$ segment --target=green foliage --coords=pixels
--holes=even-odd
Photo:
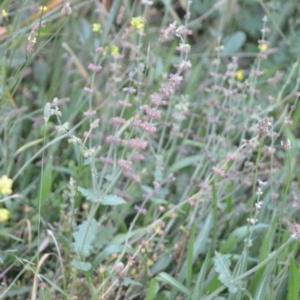
[[[168,274],[164,272],[160,272],[156,277],[157,280],[170,285],[177,290],[186,296],[189,296],[190,294],[190,290],[181,283],[174,278]]]
[[[268,298],[269,286],[270,281],[270,277],[274,269],[274,265],[272,264],[271,264],[267,267],[266,267],[263,273],[263,275],[260,281],[258,282],[256,292],[254,296],[254,299],[256,300],[260,299],[264,299]]]
[[[95,191],[85,189],[81,187],[78,187],[78,191],[88,200],[94,202],[98,202],[104,205],[112,205],[112,206],[116,205],[120,205],[126,203],[124,199],[115,195],[108,195],[104,196],[103,200],[99,199],[95,193],[93,192]]]
[[[87,271],[91,269],[92,267],[92,266],[89,262],[85,262],[75,259],[73,259],[71,263],[71,265],[78,269],[79,270],[83,271]]]
[[[106,195],[102,201],[101,200],[101,204],[106,205],[112,205],[110,206],[120,205],[126,203],[126,201],[120,197],[119,197],[115,195]]]
[[[246,40],[246,35],[245,33],[241,31],[237,31],[232,35],[224,39],[224,48],[223,52],[226,54],[233,54],[240,50],[244,44]]]
[[[298,285],[300,278],[300,271],[295,262],[293,258],[291,258],[290,263],[290,268],[288,292],[287,300],[297,300],[299,296],[299,283]]]
[[[150,282],[146,298],[144,299],[147,300],[154,300],[159,290],[159,286],[158,281],[154,278],[152,278]]]
[[[86,188],[78,187],[78,190],[82,195],[83,196],[88,200],[94,202],[98,202],[99,200],[99,199],[95,193],[93,192],[95,191],[84,189]]]
[[[50,194],[52,185],[52,178],[53,176],[52,165],[50,161],[46,164],[43,175],[42,180],[43,183],[41,193],[41,201],[44,202]]]
[[[229,291],[232,293],[236,293],[238,289],[236,285],[233,282],[233,278],[230,270],[230,266],[231,264],[229,259],[223,255],[215,251],[215,271],[219,274],[218,278],[224,285],[228,287]]]
[[[93,249],[92,245],[95,240],[97,235],[98,227],[97,223],[95,219],[93,219],[89,222],[90,221],[85,221],[81,224],[79,225],[77,231],[73,232],[74,242],[72,245],[74,250],[76,254],[80,256],[82,255],[86,257],[88,257]]]
[[[197,276],[197,278],[194,289],[193,288],[192,300],[196,300],[201,298],[200,297],[203,295],[204,283],[205,285],[205,280],[209,266],[210,260],[210,253],[208,252],[203,263],[201,267],[201,269]]]

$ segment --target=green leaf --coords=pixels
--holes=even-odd
[[[52,295],[51,290],[48,286],[44,286],[42,287],[44,288],[39,290],[39,294],[38,299],[45,300],[50,300],[52,299]]]
[[[194,163],[199,162],[199,161],[201,158],[201,156],[199,155],[196,155],[192,156],[186,157],[176,162],[170,167],[169,172],[169,173],[173,173],[188,166],[190,166]]]
[[[50,117],[50,103],[46,103],[44,110],[44,117],[45,123],[47,123]]]
[[[112,5],[110,9],[109,13],[105,22],[104,30],[102,36],[102,40],[104,45],[107,41],[107,38],[110,31],[114,23],[113,23],[116,19],[119,12],[119,7],[121,3],[121,0],[114,0],[116,1],[112,1]]]
[[[164,69],[164,64],[162,58],[163,57],[158,56],[156,59],[155,74],[154,74],[156,79],[160,78],[160,76],[162,76]]]
[[[23,285],[25,286],[19,286],[13,287],[8,291],[6,295],[9,299],[13,299],[13,298],[17,299],[22,298],[19,296],[30,293],[31,290],[32,292],[32,286],[27,286]]]
[[[257,288],[256,286],[256,291],[255,295],[253,299],[256,300],[267,299],[267,292],[270,287],[271,287],[270,280],[271,282],[270,277],[271,275],[274,271],[275,262],[272,262],[268,265],[267,265],[260,282],[259,281]]]
[[[272,250],[273,244],[274,238],[275,240],[276,231],[277,226],[276,228],[277,217],[275,213],[274,215],[271,224],[269,225],[267,233],[264,236],[263,243],[262,241],[261,246],[259,258],[259,262],[260,262],[264,261]],[[256,272],[248,289],[251,294],[255,294],[255,292],[263,278],[264,274],[265,266],[264,266]]]
[[[39,60],[34,60],[32,66],[32,73],[35,80],[40,87],[40,88],[44,88],[48,81],[51,73],[49,64],[45,61]]]
[[[106,205],[120,205],[126,203],[126,201],[120,197],[119,197],[115,195],[106,195],[103,200],[102,202],[101,200],[101,204]]]
[[[206,218],[204,225],[203,225],[201,230],[195,240],[195,243],[193,253],[193,263],[198,258],[199,254],[203,254],[207,252],[207,242],[209,235],[210,235],[213,224],[213,215],[214,214],[210,213],[209,214]]]
[[[231,282],[232,280],[231,272],[229,268],[231,263],[230,262],[226,257],[216,251],[215,252],[215,269],[218,274],[219,274],[218,278],[222,283],[228,287],[230,292],[235,293],[237,292],[237,287]]]
[[[160,272],[156,277],[157,280],[165,283],[170,285],[180,292],[186,295],[186,296],[190,296],[191,293],[189,289],[186,287],[180,282],[168,274],[164,272]]]
[[[190,237],[188,245],[187,265],[186,283],[187,287],[190,287],[191,285],[192,280],[193,262],[193,256],[194,246],[196,227],[197,229],[196,223],[194,223],[191,230]]]
[[[204,148],[205,148],[205,144],[202,142],[200,142],[192,140],[184,140],[183,143],[184,145],[196,147],[201,149]]]
[[[173,258],[168,254],[164,254],[158,259],[151,268],[151,272],[152,274],[156,274],[161,271],[166,269],[171,263],[172,261],[173,263]]]
[[[210,294],[212,293],[222,286],[222,284],[219,280],[218,278],[218,274],[215,274],[205,285],[203,288],[204,295],[205,294]]]
[[[117,253],[121,253],[124,247],[113,245],[107,247],[101,251],[100,252],[95,259],[93,263],[93,265],[97,266],[98,265],[104,261],[107,258],[111,255]]]
[[[227,54],[234,53],[240,50],[246,40],[246,35],[245,33],[241,31],[237,31],[232,35],[224,39],[226,40],[224,42],[225,46],[223,52]]]
[[[197,300],[201,299],[202,293],[203,295],[203,290],[205,278],[208,269],[208,265],[210,261],[210,252],[208,252],[203,263],[200,271],[197,277],[197,279],[195,287],[193,289],[192,300]]]
[[[164,5],[168,7],[169,5],[170,7],[171,1],[172,0],[164,0],[162,1]]]
[[[126,277],[124,279],[123,286],[128,287],[129,285],[133,285],[141,287],[143,287],[143,286],[140,282],[130,279],[132,278]]]
[[[114,238],[110,241],[110,245],[120,245],[127,241],[125,240],[131,239],[131,237],[138,235],[140,235],[145,230],[142,228],[137,228],[139,229],[135,229],[129,232],[123,233],[118,234],[114,236]]]
[[[69,298],[67,293],[54,282],[50,280],[50,279],[45,276],[41,274],[39,274],[39,277],[44,281],[48,282],[48,284],[52,286],[55,290],[59,292],[67,298]]]
[[[167,205],[168,203],[169,202],[164,199],[160,198],[158,198],[154,196],[155,197],[151,198],[151,202],[156,205],[162,204],[163,205]]]
[[[86,188],[78,187],[78,190],[82,195],[84,197],[88,200],[94,202],[98,202],[98,200],[99,200],[97,196],[94,192],[95,191],[84,189]]]
[[[231,262],[223,255],[215,251],[215,269],[218,274],[219,272],[219,278],[222,283],[224,283],[231,280],[231,275],[230,268]]]
[[[85,262],[75,259],[73,259],[71,263],[71,265],[77,268],[78,269],[83,271],[87,271],[91,269],[92,267],[92,266],[89,262]]]
[[[154,300],[159,290],[159,286],[158,281],[154,278],[152,278],[150,282],[147,295],[145,300]]]
[[[85,19],[80,19],[80,23],[81,27],[78,33],[83,42],[87,42],[90,37],[92,33],[92,29],[89,22]]]
[[[235,229],[231,232],[229,236],[224,243],[224,244],[221,245],[220,250],[223,253],[228,253],[233,247],[237,245],[238,242],[244,238],[245,238],[247,231],[247,226],[242,226]]]
[[[215,180],[213,180],[212,183],[212,195],[213,201],[212,205],[213,221],[212,241],[211,244],[211,250],[212,252],[214,248],[215,250],[216,239],[217,241],[218,227],[218,198],[217,194],[218,194],[216,187]]]
[[[102,225],[100,229],[97,233],[97,235],[96,240],[94,244],[97,249],[98,250],[102,249],[109,241],[114,235],[116,231],[116,228],[111,226],[104,226]]]
[[[300,273],[295,263],[294,258],[291,258],[290,263],[290,273],[288,287],[288,295],[287,300],[298,300],[299,290]]]
[[[42,202],[45,201],[49,194],[50,194],[52,185],[53,178],[52,169],[52,159],[49,159],[49,160],[45,168],[43,173],[42,184],[41,196]]]
[[[24,240],[8,232],[7,228],[3,228],[5,229],[0,229],[0,237],[4,237],[0,239],[3,240],[5,239],[3,238],[9,238],[19,242],[24,243]]]
[[[72,243],[75,252],[79,255],[89,256],[90,253],[92,249],[92,244],[95,240],[98,229],[97,223],[95,219],[92,219],[90,223],[88,221],[84,221],[78,228],[78,231],[74,232],[73,235],[74,239],[74,243]]]

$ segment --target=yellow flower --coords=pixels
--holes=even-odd
[[[154,264],[153,260],[149,259],[147,259],[147,266],[149,266],[149,267],[153,265]]]
[[[261,52],[265,52],[268,48],[268,45],[266,44],[260,44],[259,43],[258,48]]]
[[[112,44],[110,51],[111,55],[115,56],[119,55],[119,48],[117,46],[113,45]]]
[[[8,195],[12,194],[12,186],[13,182],[12,179],[9,179],[8,176],[4,175],[0,178],[0,193],[5,194],[10,194]]]
[[[92,31],[95,32],[101,32],[102,28],[101,24],[99,23],[94,23],[92,27]]]
[[[39,8],[40,12],[44,12],[47,11],[47,6],[40,6],[40,10]]]
[[[2,222],[7,221],[9,217],[9,213],[10,213],[7,209],[3,208],[0,208],[0,222]]]
[[[237,70],[235,74],[235,78],[239,81],[242,81],[244,78],[244,74],[243,70]]]
[[[2,9],[2,14],[3,18],[7,18],[8,16],[8,14],[6,10],[4,9]]]
[[[110,55],[115,56],[119,55],[119,48],[117,46],[113,45],[109,46],[105,46],[104,49],[103,54],[104,56],[108,54],[112,54]]]
[[[144,30],[144,21],[142,17],[133,17],[130,22],[130,24],[138,30],[138,32],[142,33]]]

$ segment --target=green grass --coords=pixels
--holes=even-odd
[[[300,5],[295,1],[196,1],[190,4],[183,1],[155,1],[150,7],[138,1],[115,0],[108,12],[98,1],[71,1],[71,15],[61,13],[64,4],[59,1],[7,1],[1,1],[0,36],[0,260],[0,299],[144,299],[149,300],[248,299],[299,300],[299,178],[298,174],[300,73],[299,32]],[[288,140],[292,149],[284,148]],[[40,6],[47,6],[42,15]]]

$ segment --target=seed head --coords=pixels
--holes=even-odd
[[[281,144],[287,153],[288,152],[291,150],[291,145],[290,140],[285,137],[284,136],[281,142]]]
[[[72,9],[69,2],[66,2],[63,6],[61,13],[64,15],[71,15],[72,13]]]

